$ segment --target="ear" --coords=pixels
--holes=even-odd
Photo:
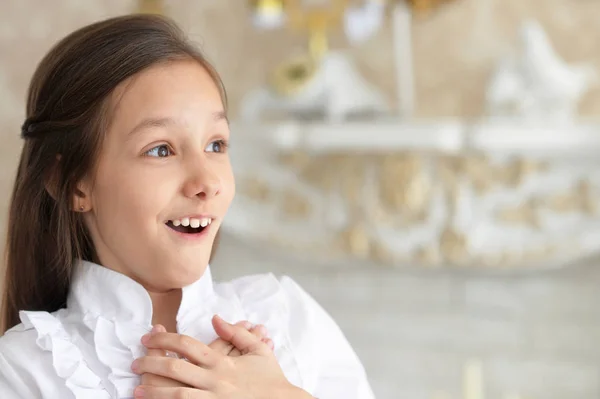
[[[77,187],[71,198],[71,209],[80,212],[88,211],[91,209],[89,184],[83,180],[82,182],[78,183]],[[58,198],[60,165],[61,155],[57,153],[55,162],[48,173],[45,180],[45,188],[49,195],[55,200]]]
[[[86,212],[90,211],[92,207],[91,200],[91,185],[86,177],[78,183],[72,195],[72,209],[77,212]]]

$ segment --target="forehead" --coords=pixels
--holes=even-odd
[[[211,116],[224,110],[222,98],[219,87],[212,76],[199,62],[192,60],[181,60],[168,62],[150,67],[128,79],[116,88],[111,98],[112,111],[111,125],[125,125],[131,127],[145,118],[150,117],[158,118],[167,117],[192,121]]]

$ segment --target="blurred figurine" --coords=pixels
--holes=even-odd
[[[570,121],[576,116],[578,103],[582,97],[597,80],[596,71],[589,65],[568,65],[557,55],[541,25],[535,21],[528,21],[521,27],[520,38],[521,51],[518,56],[505,59],[500,62],[489,84],[486,95],[488,115],[492,117],[513,116],[535,120],[551,118],[556,121]]]
[[[336,52],[326,53],[318,62],[309,57],[291,61],[280,66],[272,75],[269,83],[247,94],[242,102],[241,111],[241,118],[246,121],[256,121],[260,119],[263,111],[284,111],[294,118],[310,117],[316,115],[322,117],[331,122],[340,122],[353,115],[376,114],[382,114],[388,112],[388,106],[382,94],[363,78],[351,60],[343,54]]]

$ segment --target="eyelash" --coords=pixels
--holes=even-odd
[[[143,154],[149,157],[164,158],[173,155],[173,151],[171,147],[167,144],[160,144],[150,149]],[[224,139],[220,139],[214,141],[209,144],[209,146],[214,145],[219,145],[222,149],[219,151],[210,151],[208,152],[221,153],[225,153],[229,147],[229,143]],[[156,155],[157,156],[150,155],[150,153],[163,147],[166,147],[170,153],[166,156],[162,156]]]

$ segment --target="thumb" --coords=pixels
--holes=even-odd
[[[266,351],[270,352],[267,346],[258,338],[246,329],[241,326],[233,325],[225,321],[217,315],[215,315],[212,320],[213,327],[220,338],[231,343],[243,354],[247,354],[252,353],[261,354]]]

